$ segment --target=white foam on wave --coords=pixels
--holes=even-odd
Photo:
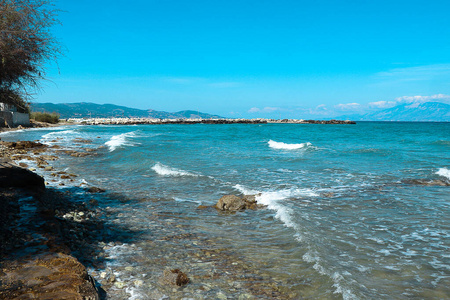
[[[122,146],[134,146],[138,144],[133,142],[129,139],[137,136],[135,131],[132,132],[130,132],[117,135],[111,137],[109,141],[105,142],[105,146],[106,144],[109,148],[110,153],[111,152]]]
[[[304,143],[293,144],[289,144],[281,142],[277,142],[272,140],[269,140],[268,143],[269,147],[273,148],[274,149],[293,150],[300,149],[312,146],[312,144],[308,142]]]
[[[238,184],[233,187],[245,195],[256,195],[256,201],[260,204],[266,205],[268,209],[275,211],[276,213],[275,217],[284,223],[285,226],[293,228],[297,231],[296,238],[300,241],[302,238],[299,232],[298,224],[295,223],[292,218],[292,211],[288,206],[283,205],[282,200],[283,200],[295,197],[315,197],[320,196],[310,189],[301,189],[297,188],[287,189],[275,191],[269,191],[263,192],[255,190],[249,189],[243,186]]]
[[[158,162],[150,169],[154,170],[158,175],[165,176],[175,176],[173,177],[182,176],[192,176],[196,177],[199,175],[191,173],[190,172],[174,168],[167,166]]]
[[[14,134],[15,133],[23,132],[26,130],[18,129],[20,130],[16,130],[8,131],[0,132],[0,134],[1,136],[6,135]]]
[[[304,239],[301,234],[300,224],[296,223],[293,217],[293,213],[292,209],[283,204],[283,200],[298,197],[316,197],[320,195],[310,189],[304,189],[294,188],[275,191],[270,191],[262,192],[257,190],[253,190],[239,184],[232,187],[246,195],[256,195],[256,199],[259,204],[263,204],[267,206],[267,208],[276,212],[275,217],[284,223],[285,226],[292,228],[296,231],[295,237],[298,241],[302,241]],[[356,299],[350,288],[345,287],[346,285],[346,279],[338,272],[331,273],[322,263],[319,253],[310,249],[303,257],[305,261],[313,264],[313,268],[321,274],[328,276],[333,280],[334,293],[342,295],[345,300]]]
[[[439,175],[446,178],[448,180],[450,180],[450,170],[446,168],[440,168],[435,174]]]
[[[53,139],[57,137],[62,137],[66,135],[70,135],[75,133],[75,130],[64,130],[62,131],[53,131],[42,136],[43,139]]]

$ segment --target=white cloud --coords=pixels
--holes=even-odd
[[[399,97],[395,99],[397,102],[404,103],[413,103],[417,102],[420,103],[437,101],[442,102],[449,102],[450,100],[450,95],[440,94],[434,94],[436,95],[426,96],[417,95],[415,96],[405,96]]]
[[[361,108],[361,105],[358,103],[347,103],[345,104],[339,104],[334,106],[336,109],[346,111],[357,110]]]
[[[395,101],[379,101],[375,102],[370,102],[368,105],[373,108],[390,108],[396,106],[398,103]]]
[[[251,108],[248,112],[251,113],[256,113],[262,111],[258,108],[256,107]]]

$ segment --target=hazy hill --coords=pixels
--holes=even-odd
[[[450,105],[438,102],[428,102],[424,103],[412,103],[402,104],[391,108],[378,111],[362,115],[351,115],[339,117],[339,118],[348,119],[356,121],[422,121],[445,122],[450,122]]]
[[[172,113],[147,109],[149,110],[144,110],[109,104],[99,104],[82,102],[80,103],[62,103],[58,104],[50,103],[32,103],[31,106],[32,111],[41,112],[55,112],[59,114],[61,118],[70,118],[77,117],[75,118],[94,117],[98,118],[117,117],[136,117],[167,118],[201,118],[205,119],[216,118],[223,118],[219,116],[189,110]]]

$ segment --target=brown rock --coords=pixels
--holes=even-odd
[[[93,283],[93,279],[88,274],[85,267],[80,263],[74,257],[59,253],[51,253],[24,262],[16,262],[3,269],[0,275],[0,283],[2,283],[0,291],[0,299],[86,299],[95,300],[99,299],[98,293]]]
[[[21,149],[27,149],[34,148],[43,147],[47,146],[43,144],[38,142],[28,141],[20,141],[16,142],[2,142],[2,144],[9,148],[13,148],[18,150]]]
[[[200,205],[196,208],[199,209],[206,209],[210,208],[210,206]]]
[[[218,209],[224,211],[236,211],[246,209],[257,209],[263,206],[263,205],[258,204],[256,200],[256,195],[245,195],[241,197],[240,197],[233,195],[226,195],[219,199],[218,203],[214,206]]]
[[[90,193],[101,193],[105,192],[105,190],[97,187],[90,187],[87,191]]]
[[[78,143],[84,143],[88,144],[93,142],[92,140],[79,138],[75,138],[73,141],[73,142]]]
[[[405,180],[402,182],[409,184],[419,185],[430,186],[450,186],[450,181],[446,181],[437,179],[436,180],[418,179],[408,179],[410,180]]]
[[[171,269],[168,269],[164,270],[162,278],[161,277],[160,282],[161,284],[172,285],[183,286],[189,283],[189,279],[186,274],[179,270],[180,269],[176,269],[170,270]]]
[[[216,208],[223,211],[235,211],[243,209],[245,209],[246,205],[246,204],[245,200],[234,195],[226,195],[222,197],[221,197],[216,205]]]

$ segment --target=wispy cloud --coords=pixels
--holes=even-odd
[[[399,68],[395,68],[388,71],[376,73],[375,76],[377,78],[384,81],[425,81],[440,78],[446,77],[450,76],[450,64],[435,64],[433,65],[419,66],[413,67]]]
[[[231,88],[241,86],[241,83],[239,82],[214,82],[209,84],[210,87],[219,88]]]
[[[279,107],[265,107],[261,109],[256,107],[254,107],[248,110],[249,113],[271,113],[276,111],[280,111],[285,110]]]

